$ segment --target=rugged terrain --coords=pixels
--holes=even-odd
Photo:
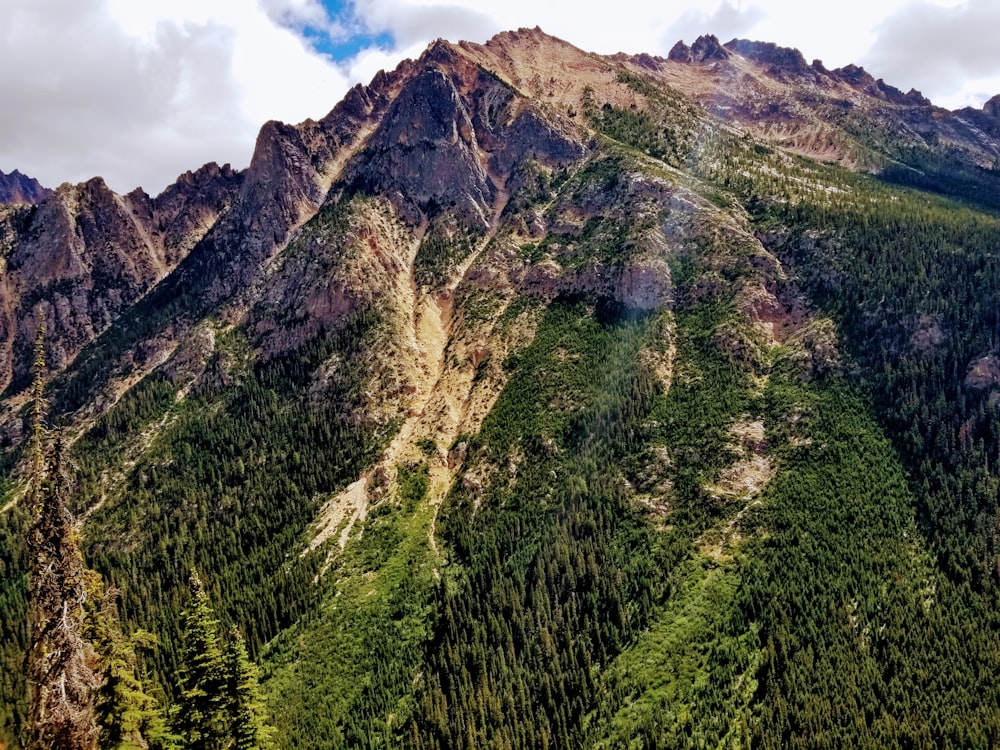
[[[18,666],[25,650],[24,440],[35,321],[46,322],[51,414],[70,438],[85,559],[120,591],[123,620],[160,637],[144,664],[163,699],[176,699],[181,623],[192,568],[201,574],[224,622],[239,625],[260,664],[280,747],[991,746],[1000,736],[995,694],[1000,556],[997,317],[1000,171],[1000,111],[994,98],[981,110],[946,111],[852,67],[832,71],[773,44],[703,37],[662,57],[588,54],[535,28],[475,44],[442,42],[350,93],[322,120],[264,126],[248,169],[202,166],[153,199],[141,191],[118,197],[98,179],[0,209],[0,385],[4,385],[0,597],[2,611],[4,740],[21,737],[26,689]]]
[[[0,205],[29,204],[37,202],[52,191],[42,186],[36,179],[26,176],[15,169],[9,175],[0,170]]]

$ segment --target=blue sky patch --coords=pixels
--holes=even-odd
[[[374,47],[389,49],[395,45],[392,35],[386,31],[374,33],[366,27],[354,12],[353,3],[340,0],[322,0],[331,20],[346,31],[343,35],[330,35],[327,30],[308,27],[302,30],[304,36],[314,48],[337,61],[350,59],[366,48]]]

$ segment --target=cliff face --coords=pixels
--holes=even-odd
[[[629,75],[683,96],[722,126],[734,128],[788,151],[885,174],[891,180],[975,196],[974,182],[999,163],[1000,149],[995,103],[953,114],[934,107],[916,91],[905,94],[853,65],[829,72],[818,60],[808,65],[797,50],[737,39],[723,45],[712,35],[675,45],[667,59],[648,55],[603,57],[587,54],[536,29],[501,33],[484,45],[436,42],[422,56],[353,89],[324,119],[294,126],[271,122],[263,127],[249,168],[242,175],[211,164],[184,176],[155,199],[139,191],[116,197],[99,180],[61,189],[34,208],[7,209],[0,221],[0,238],[6,247],[0,327],[0,383],[23,382],[34,307],[48,304],[51,329],[65,331],[50,351],[59,370],[159,281],[166,280],[142,314],[181,298],[188,314],[159,325],[160,348],[173,346],[199,318],[217,308],[235,322],[258,303],[265,277],[294,236],[327,204],[358,194],[386,197],[423,251],[417,265],[422,284],[444,279],[434,265],[457,263],[454,245],[470,232],[482,237],[496,232],[509,196],[532,181],[529,164],[558,170],[581,160],[591,146],[587,113],[594,105],[639,111],[651,102],[642,88],[628,85]],[[680,126],[689,145],[713,128],[688,112]],[[519,220],[537,236],[546,233],[537,216],[522,212]],[[345,313],[352,304],[341,300],[325,307]],[[270,290],[264,299],[282,299],[287,290]],[[313,318],[312,331],[330,323]],[[298,279],[298,287],[321,283]],[[285,331],[286,346],[297,339]]]
[[[62,370],[89,343],[158,282],[168,275],[228,207],[242,178],[228,167],[220,168],[213,164],[187,174],[154,200],[139,190],[122,197],[111,191],[99,177],[78,186],[65,185],[41,200],[38,206],[7,209],[0,219],[5,247],[0,295],[0,384],[6,388],[12,381],[23,387],[30,367],[29,354],[36,317],[42,315],[53,334],[47,350],[54,370]]]

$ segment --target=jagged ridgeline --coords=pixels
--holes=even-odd
[[[25,473],[26,404],[34,314],[42,314],[57,371],[48,396],[67,437],[76,489],[70,499],[86,563],[119,591],[122,628],[152,631],[160,645],[139,655],[140,675],[159,704],[192,705],[192,683],[191,602],[213,609],[218,634],[236,626],[261,673],[261,688],[278,748],[989,747],[1000,743],[1000,534],[1000,326],[999,107],[947,113],[852,66],[833,71],[774,45],[704,37],[663,57],[593,56],[533,29],[501,34],[484,45],[435,43],[421,57],[354,89],[322,121],[265,125],[247,171],[207,166],[157,196],[116,196],[96,181],[0,210],[4,428],[0,529],[1,739],[16,748],[30,737],[23,665],[28,644]],[[185,708],[170,715],[164,737],[187,731]]]

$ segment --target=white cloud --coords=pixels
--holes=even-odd
[[[1000,91],[1000,57],[998,53],[997,34],[1000,29],[1000,4],[993,0],[969,0],[944,6],[927,2],[918,2],[884,20],[876,29],[878,37],[865,61],[874,72],[901,88],[916,87],[937,103],[956,108],[970,104],[981,105],[985,98]]]
[[[756,5],[742,6],[726,0],[713,11],[693,10],[686,11],[670,28],[661,42],[661,46],[672,47],[677,40],[684,39],[689,43],[702,34],[709,33],[716,35],[723,43],[733,38],[743,36],[750,32],[757,23],[765,17],[765,13]]]
[[[316,4],[305,0],[272,1],[266,9],[249,0],[238,3],[214,0],[6,0],[0,6],[0,69],[19,73],[0,76],[0,169],[17,168],[51,186],[67,181],[81,181],[100,173],[115,190],[126,191],[138,185],[156,193],[183,171],[213,160],[245,167],[259,126],[268,118],[294,122],[323,115],[341,98],[348,85],[346,76],[328,59],[315,52],[286,24],[311,22]],[[276,24],[268,14],[283,13],[283,25]]]

